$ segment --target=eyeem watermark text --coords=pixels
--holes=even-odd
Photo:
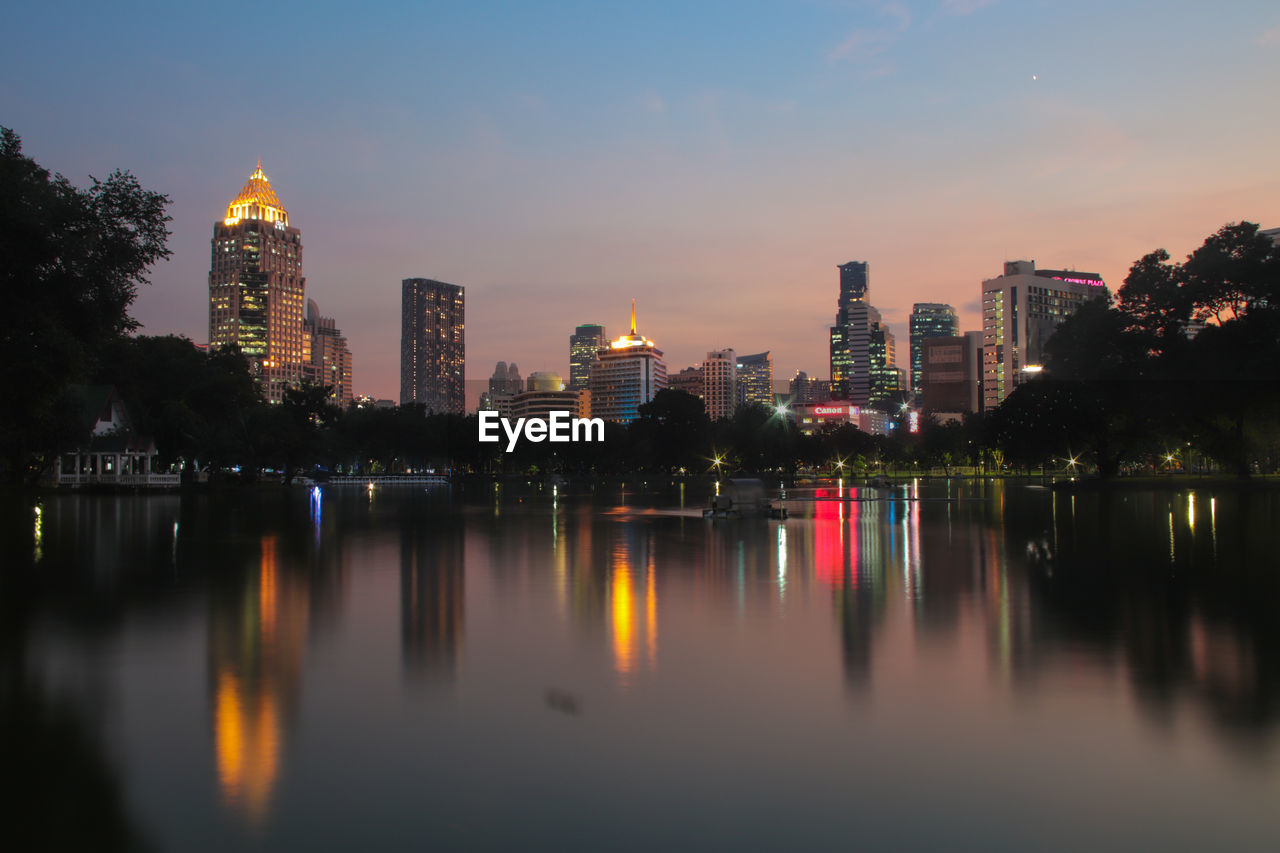
[[[522,434],[526,440],[537,443],[545,440],[555,442],[604,441],[604,421],[599,418],[578,418],[565,411],[551,412],[547,418],[517,418],[513,426],[511,419],[500,417],[497,411],[483,410],[479,412],[478,438],[480,442],[500,442],[499,425],[507,438],[506,452],[512,452]]]

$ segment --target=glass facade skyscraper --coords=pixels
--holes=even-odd
[[[870,385],[868,402],[872,404],[881,403],[896,402],[900,395],[900,372],[896,365],[896,338],[886,326],[877,322],[871,329],[869,343]]]
[[[925,340],[938,337],[954,337],[960,335],[958,314],[952,305],[939,303],[915,303],[910,318],[910,330],[911,390],[917,395],[921,394],[923,371],[923,349]]]
[[[769,407],[773,405],[773,366],[770,352],[766,351],[762,353],[738,356],[737,363],[738,401],[744,404],[757,404]]]
[[[840,277],[840,288],[836,321],[830,330],[830,360],[832,395],[838,399],[846,399],[860,405],[866,405],[870,389],[870,369],[869,350],[871,326],[880,319],[878,312],[869,304],[869,268],[866,262],[852,261],[838,266]]]
[[[577,325],[569,340],[570,379],[568,385],[569,390],[578,391],[588,388],[591,365],[600,347],[604,346],[607,341],[605,329],[602,325],[592,324]]]
[[[429,279],[411,278],[402,280],[401,405],[413,403],[422,404],[432,413],[465,413],[465,352],[464,287]]]

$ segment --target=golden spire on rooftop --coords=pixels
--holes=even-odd
[[[225,223],[229,225],[234,224],[242,219],[251,219],[282,223],[288,226],[288,215],[262,169],[260,157],[257,162],[257,166],[240,192],[232,201],[227,208]]]
[[[636,311],[635,298],[632,299],[630,334],[612,340],[609,345],[612,349],[622,349],[632,347],[643,346],[653,347],[657,346],[654,342],[637,333],[636,326]]]

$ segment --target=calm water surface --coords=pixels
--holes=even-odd
[[[1219,490],[1063,495],[1025,484],[924,482],[886,493],[836,483],[788,492],[790,520],[703,521],[696,487],[543,487],[533,484],[422,489],[250,491],[225,495],[51,496],[6,504],[0,667],[8,848],[245,850],[982,848],[989,849],[1280,849],[1280,565],[1280,496]]]

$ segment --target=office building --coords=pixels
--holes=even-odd
[[[872,325],[868,346],[869,380],[868,404],[884,404],[901,402],[902,392],[901,373],[896,363],[896,338],[888,327],[882,323],[877,322]]]
[[[308,299],[304,330],[309,341],[310,363],[308,378],[317,384],[331,388],[329,399],[344,410],[354,401],[353,387],[353,360],[346,339],[337,327],[334,318],[322,316],[315,301]]]
[[[881,321],[880,314],[869,304],[869,268],[866,262],[852,261],[838,266],[840,285],[836,323],[830,329],[830,361],[832,394],[841,399],[850,399],[861,406],[867,402],[870,392],[870,336],[872,325]]]
[[[674,374],[668,376],[668,389],[682,391],[702,400],[704,389],[703,371],[701,366],[690,366]]]
[[[803,371],[798,371],[789,384],[790,395],[792,403],[798,405],[823,402],[833,399],[831,383],[829,380],[812,379]]]
[[[910,390],[917,395],[921,393],[923,344],[925,340],[937,337],[953,337],[959,335],[959,319],[955,308],[949,304],[935,303],[914,303],[909,322],[910,356],[911,382]]]
[[[933,414],[960,414],[976,411],[979,362],[975,360],[975,350],[972,339],[967,336],[935,337],[924,339],[922,351],[921,405],[924,411]]]
[[[209,336],[210,348],[238,345],[268,401],[279,404],[287,387],[301,383],[305,365],[310,364],[309,339],[303,330],[305,280],[302,274],[302,247],[299,230],[289,224],[289,216],[261,168],[260,161],[248,181],[227,207],[224,218],[215,224],[209,280]]]
[[[983,347],[982,380],[985,410],[992,410],[1021,383],[1041,370],[1044,344],[1061,322],[1087,301],[1107,295],[1105,283],[1098,274],[1064,270],[1036,270],[1034,261],[1005,262],[1003,275],[983,281]]]
[[[970,411],[980,413],[984,411],[983,378],[983,334],[981,330],[963,332],[963,336],[973,365],[974,376],[970,392]]]
[[[580,391],[588,388],[590,368],[598,350],[606,344],[607,340],[604,326],[596,324],[577,325],[569,340],[570,379],[568,384],[569,390]]]
[[[400,404],[423,404],[429,412],[462,414],[465,410],[464,373],[465,359],[464,287],[424,278],[410,278],[402,280],[402,319]]]
[[[639,407],[652,400],[657,391],[666,387],[666,368],[662,353],[653,341],[638,334],[636,328],[635,304],[633,299],[630,333],[620,337],[599,348],[589,376],[590,407],[591,417],[628,424],[639,416]]]
[[[762,353],[738,356],[737,363],[738,400],[740,404],[773,406],[773,366],[770,352],[766,351]]]
[[[702,365],[703,385],[703,399],[708,416],[713,420],[731,417],[736,409],[738,396],[737,387],[737,357],[735,351],[731,349],[708,352]]]

